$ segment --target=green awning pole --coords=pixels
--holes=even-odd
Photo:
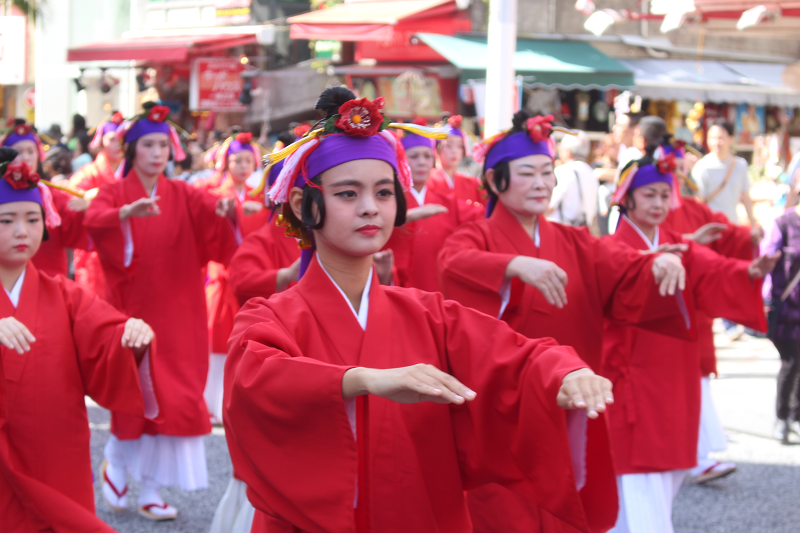
[[[511,123],[515,105],[515,81],[514,58],[516,50],[517,18],[517,0],[490,0],[489,5],[486,81],[486,94],[484,138],[511,127]]]

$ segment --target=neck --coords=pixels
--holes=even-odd
[[[518,221],[522,226],[527,234],[532,238],[534,237],[536,227],[538,223],[538,215],[523,215],[516,213],[512,212],[513,215]]]
[[[372,264],[372,256],[360,257],[346,256],[329,250],[323,244],[317,251],[320,262],[331,277],[344,293],[355,310],[359,312],[362,295],[369,277]]]
[[[235,190],[238,192],[236,193],[241,193],[242,191],[245,187],[245,182],[240,182],[235,179],[231,176],[231,180]]]
[[[456,168],[454,167],[446,168],[448,167],[441,166],[440,168],[452,179],[454,176]]]
[[[719,160],[723,161],[727,161],[731,155],[731,154],[730,150],[722,149],[720,149],[716,154]]]
[[[7,292],[10,292],[25,269],[27,265],[27,262],[19,266],[12,267],[0,266],[0,281]]]
[[[107,158],[108,163],[114,172],[117,170],[120,164],[121,160],[112,160]]]
[[[137,171],[137,176],[144,188],[149,197],[151,195],[154,189],[158,179],[159,175],[146,175]]]
[[[419,182],[415,181],[413,185],[414,190],[418,192],[418,193],[422,191],[426,184],[426,181]]]
[[[628,216],[628,220],[632,223],[646,236],[650,243],[654,242],[655,237],[658,226],[645,223],[641,221]]]

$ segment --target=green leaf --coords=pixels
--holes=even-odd
[[[331,117],[325,122],[324,131],[326,134],[337,133],[339,128],[336,128],[335,123],[341,115],[337,114]]]
[[[384,115],[382,123],[380,127],[379,126],[379,131],[383,131],[385,129],[392,123],[392,119],[389,117]]]

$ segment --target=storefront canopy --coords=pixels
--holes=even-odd
[[[565,89],[597,89],[630,87],[634,85],[632,72],[618,61],[605,55],[588,43],[582,42],[518,39],[514,65],[517,74],[526,77],[525,84],[542,87]],[[435,34],[417,34],[420,39],[461,70],[461,81],[485,78],[488,59],[486,37],[453,37]]]
[[[455,1],[451,0],[353,0],[346,3],[288,18],[287,22],[291,25],[290,34],[291,39],[358,41],[389,41],[393,35],[393,27],[402,21],[448,15],[456,11]]]
[[[800,106],[800,93],[784,85],[781,75],[787,66],[782,64],[763,63],[654,59],[620,60],[633,71],[637,88],[635,92],[645,98],[668,100],[682,99],[686,100],[719,103],[746,103],[755,105]]]
[[[121,38],[74,47],[68,50],[67,60],[71,62],[105,61],[122,60],[134,60],[164,62],[182,62],[187,61],[190,55],[201,55],[216,50],[256,43],[256,35],[236,34],[196,34],[190,35],[150,36],[125,38]]]

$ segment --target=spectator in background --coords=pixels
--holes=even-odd
[[[547,218],[563,224],[574,226],[587,226],[591,230],[596,226],[598,191],[599,183],[593,174],[593,170],[586,161],[590,153],[591,143],[586,133],[579,130],[576,135],[566,135],[560,142],[558,151],[559,159],[564,163],[555,169],[557,183],[553,191]],[[593,235],[598,232],[593,230]]]
[[[91,163],[94,159],[90,151],[90,147],[91,139],[87,132],[85,131],[77,135],[76,140],[77,138],[76,148],[72,150],[75,156],[72,160],[72,173],[76,172],[85,165]]]
[[[67,181],[72,174],[72,154],[67,148],[53,147],[46,154],[46,158],[43,164],[43,168],[46,178],[53,183],[57,183]]]
[[[67,143],[68,148],[74,153],[78,143],[78,137],[80,134],[84,134],[88,135],[88,131],[84,117],[76,113],[73,117],[73,125]]]
[[[800,183],[800,152],[798,152],[792,158],[786,170],[786,173],[788,177],[787,183],[789,186],[789,190],[787,194],[786,202],[785,206],[787,210],[792,208],[798,205],[798,186]]]
[[[637,159],[642,155],[640,151],[638,157],[632,157],[633,152],[628,150],[633,146],[634,133],[639,123],[639,116],[628,114],[620,114],[615,116],[615,123],[612,129],[612,134],[617,148],[616,155],[613,160],[613,164],[608,167],[594,169],[595,178],[600,182],[598,209],[598,223],[602,234],[607,234],[611,225],[609,221],[611,197],[616,189],[616,182],[619,170],[628,160]]]
[[[194,181],[195,177],[192,169],[194,158],[191,152],[186,152],[186,156],[183,160],[175,162],[175,174],[172,179],[184,181],[191,184]]]
[[[753,214],[753,203],[749,193],[750,186],[747,161],[731,153],[734,136],[734,129],[732,123],[725,121],[720,121],[713,124],[708,130],[707,141],[710,153],[699,160],[692,171],[692,175],[699,188],[700,199],[714,211],[724,213],[732,224],[738,224],[737,207],[740,202],[744,205],[750,225],[757,228],[757,223]]]

